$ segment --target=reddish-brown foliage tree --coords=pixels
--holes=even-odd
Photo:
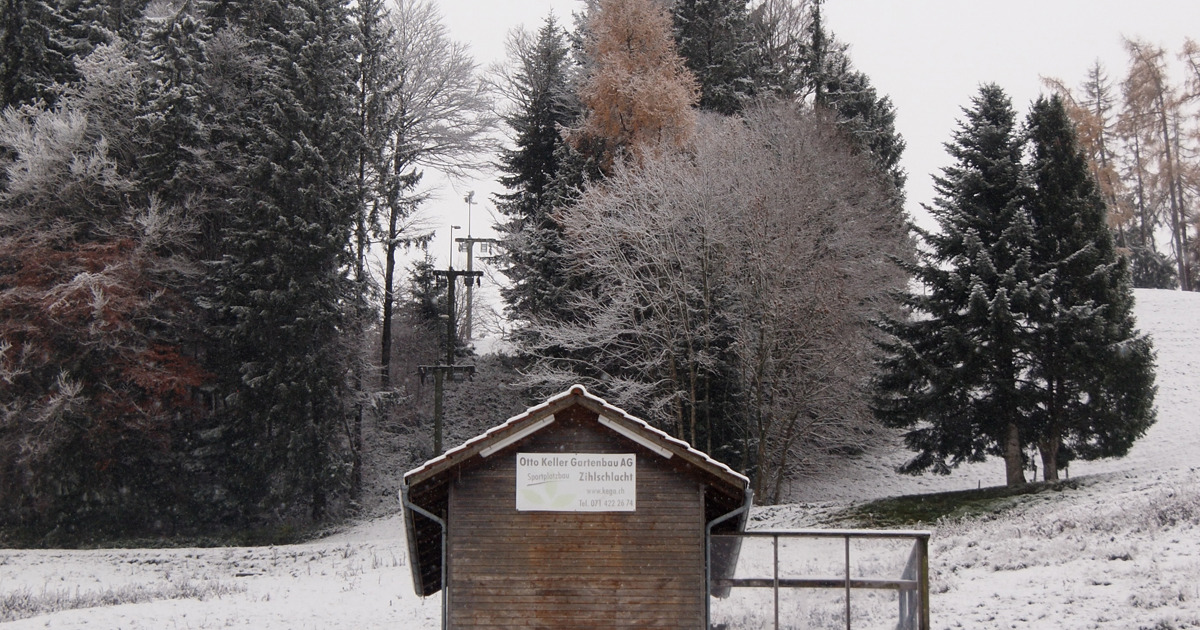
[[[181,273],[178,264],[132,233],[107,235],[100,239],[80,242],[71,228],[59,225],[57,230],[27,230],[0,239],[0,375],[0,502],[4,519],[28,525],[67,526],[86,514],[123,528],[143,525],[126,521],[131,513],[158,519],[164,515],[146,505],[180,490],[174,481],[173,442],[196,410],[194,392],[208,377],[194,358],[184,353],[179,331],[190,329],[182,320],[189,308],[175,288]]]
[[[694,108],[699,98],[698,84],[677,52],[672,34],[671,18],[665,9],[652,0],[601,0],[589,23],[587,50],[593,62],[591,70],[580,90],[580,97],[585,109],[583,124],[570,135],[577,148],[585,147],[599,155],[601,167],[609,170],[615,158],[625,155],[639,161],[655,148],[665,146],[682,147],[691,136],[695,122]]]

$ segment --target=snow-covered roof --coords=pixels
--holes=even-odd
[[[404,478],[406,485],[412,486],[438,473],[509,439],[514,438],[513,444],[535,433],[550,423],[534,427],[537,422],[551,415],[557,410],[578,402],[590,407],[602,417],[615,421],[669,452],[683,456],[689,461],[740,486],[744,489],[750,487],[748,478],[693,447],[685,441],[675,438],[623,410],[588,392],[584,386],[577,384],[567,390],[483,433],[406,473]]]

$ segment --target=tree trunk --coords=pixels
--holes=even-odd
[[[1004,456],[1006,468],[1006,486],[1013,487],[1024,485],[1026,481],[1024,474],[1019,427],[1014,423],[1008,423],[1004,449]]]
[[[313,522],[319,522],[325,519],[327,508],[327,490],[324,478],[319,469],[321,454],[326,451],[321,434],[322,433],[320,413],[313,410],[310,405],[310,411],[315,416],[310,427],[311,435],[311,445],[313,457],[317,458],[313,463],[318,470],[310,470],[305,472],[309,475],[309,482],[311,486],[311,518]]]
[[[783,484],[786,474],[788,454],[792,440],[796,423],[796,419],[794,415],[789,421],[785,437],[780,447],[780,452],[777,467],[775,473],[772,504],[780,504],[782,497],[782,490]]]
[[[686,438],[685,431],[685,424],[683,414],[682,402],[678,396],[675,396],[673,402],[675,421],[676,437],[682,440]],[[669,373],[672,384],[678,384],[678,370],[674,353],[670,353],[668,357],[669,365]]]
[[[1183,214],[1182,201],[1177,185],[1177,154],[1173,153],[1173,141],[1170,131],[1169,113],[1162,84],[1156,81],[1157,92],[1155,96],[1160,115],[1158,122],[1160,127],[1163,144],[1163,156],[1166,166],[1167,187],[1172,235],[1172,242],[1175,251],[1180,288],[1184,291],[1191,291],[1187,263],[1187,252],[1183,249],[1186,238],[1186,219]]]
[[[1048,482],[1059,480],[1058,469],[1057,465],[1058,455],[1061,445],[1061,438],[1056,435],[1040,441],[1038,445],[1043,467],[1043,479]]]
[[[394,281],[396,262],[395,258],[396,250],[393,240],[394,226],[389,232],[388,241],[384,244],[385,254],[385,270],[383,288],[381,335],[380,385],[382,389],[390,388],[390,365],[393,309],[395,301],[394,290]],[[395,214],[393,210],[392,214],[391,225],[395,226]]]

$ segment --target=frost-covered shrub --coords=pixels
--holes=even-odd
[[[1150,498],[1146,509],[1142,515],[1142,521],[1145,526],[1160,529],[1174,527],[1187,524],[1200,525],[1200,491],[1195,486],[1189,487],[1173,487],[1163,488]]]

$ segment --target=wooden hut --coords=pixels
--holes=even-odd
[[[401,492],[415,591],[425,597],[443,589],[443,625],[448,628],[704,628],[709,578],[724,572],[736,562],[736,552],[708,553],[707,534],[741,530],[749,505],[748,480],[728,467],[588,393],[582,386],[576,386],[407,473]]]

